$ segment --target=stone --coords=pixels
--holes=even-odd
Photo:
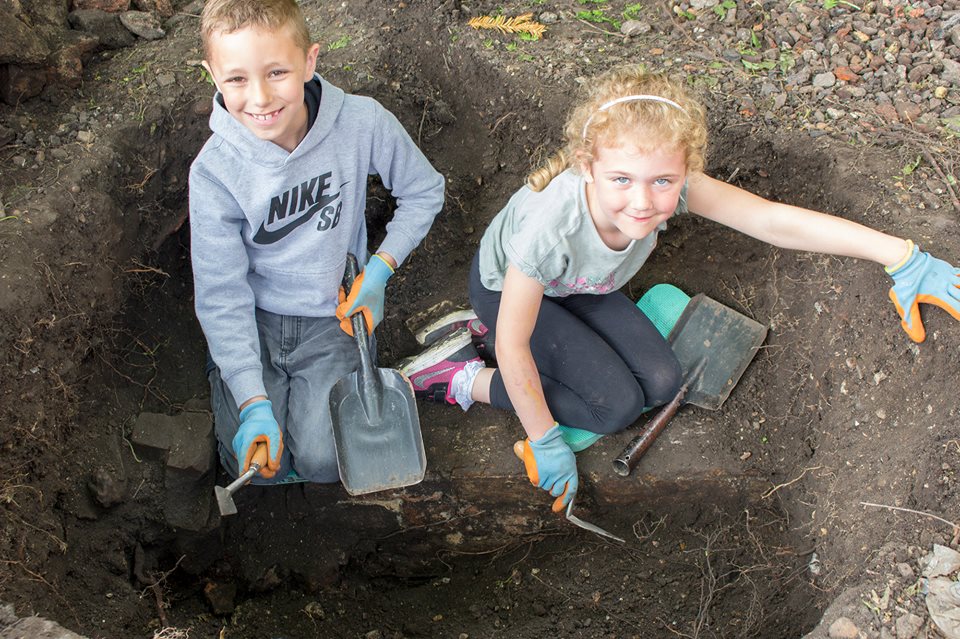
[[[942,81],[958,86],[960,86],[960,62],[947,58],[943,58],[943,70],[941,74]]]
[[[834,86],[836,82],[836,76],[831,72],[817,73],[813,78],[813,86],[820,88],[828,88]]]
[[[902,561],[901,563],[898,563],[896,567],[901,577],[905,579],[912,580],[915,576],[915,572],[911,565]]]
[[[166,35],[164,31],[161,27],[157,17],[151,13],[139,11],[127,11],[120,14],[120,21],[129,31],[138,36],[147,40],[156,40],[162,38]]]
[[[99,46],[99,40],[93,36],[74,31],[70,31],[64,34],[65,40],[63,45],[50,59],[53,82],[75,89],[81,85],[83,68],[85,63]]]
[[[0,32],[3,36],[0,40],[0,65],[12,63],[19,65],[41,64],[50,52],[49,46],[36,34],[36,30],[19,20],[10,13],[0,10]]]
[[[123,26],[118,15],[95,9],[85,9],[71,12],[67,18],[73,28],[87,32],[98,38],[101,46],[107,49],[117,49],[130,46],[136,41],[136,37]]]
[[[556,24],[559,20],[559,15],[553,12],[546,11],[541,13],[539,17],[539,21],[546,25]]]
[[[82,636],[65,629],[56,623],[39,617],[27,617],[19,620],[12,625],[4,629],[3,632],[5,637],[48,639],[84,639]]]
[[[627,20],[621,25],[620,32],[624,35],[631,37],[648,33],[652,28],[649,23],[633,20]]]
[[[171,429],[167,426],[171,418],[166,415],[155,413],[141,413],[135,420],[130,439],[136,453],[144,457],[155,460],[164,459],[171,444]]]
[[[883,120],[885,122],[892,123],[899,122],[900,120],[897,110],[892,104],[886,103],[876,105],[875,111]]]
[[[918,119],[922,111],[920,106],[907,100],[895,100],[894,105],[901,121],[905,121],[912,122]]]
[[[0,65],[0,100],[11,105],[16,105],[40,94],[46,85],[47,81],[47,73],[45,69],[33,66],[27,67],[11,64],[6,65]]]
[[[126,490],[127,486],[124,480],[115,476],[103,468],[95,470],[88,481],[88,488],[96,501],[105,508],[109,508],[125,501]]]
[[[907,79],[911,82],[918,83],[925,79],[933,72],[934,68],[932,64],[926,63],[916,65],[908,71]]]
[[[924,618],[909,612],[896,619],[896,635],[898,639],[915,639],[924,623]]]
[[[859,635],[859,629],[849,618],[840,616],[829,626],[828,635],[831,639],[857,639]]]
[[[213,613],[219,615],[228,615],[233,613],[235,609],[235,602],[237,591],[237,587],[235,583],[220,583],[211,581],[206,584],[204,588],[204,595]]]
[[[167,426],[170,430],[168,434],[170,438],[169,453],[167,460],[167,466],[192,473],[199,476],[213,470],[214,446],[213,421],[209,413],[182,413],[167,422]]]
[[[133,0],[133,4],[138,10],[155,14],[161,18],[166,19],[172,17],[175,11],[171,0]]]
[[[89,9],[95,9],[110,12],[119,12],[128,10],[130,5],[130,0],[72,0],[72,9],[76,10]]]

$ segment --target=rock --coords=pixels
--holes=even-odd
[[[111,12],[119,12],[128,10],[130,5],[130,0],[72,0],[72,9],[76,10],[87,9],[96,9]]]
[[[857,639],[859,634],[859,629],[849,618],[841,616],[834,621],[830,626],[828,632],[829,639]]]
[[[47,82],[47,73],[45,69],[37,67],[22,67],[18,65],[11,64],[7,65],[0,65],[0,100],[11,105],[16,105],[23,101],[36,96],[42,92]]]
[[[895,123],[900,121],[900,119],[896,108],[892,104],[884,103],[875,107],[875,112],[887,123]]]
[[[37,34],[35,30],[6,11],[0,10],[0,32],[3,36],[0,40],[0,65],[11,63],[22,65],[41,64],[50,52],[50,48]]]
[[[155,14],[161,18],[166,19],[172,17],[175,11],[171,0],[133,0],[133,4],[138,10]]]
[[[221,583],[210,581],[204,587],[204,595],[213,613],[219,615],[228,615],[233,613],[235,609],[235,602],[237,591],[237,587],[235,583]]]
[[[89,33],[97,38],[104,49],[117,49],[131,46],[136,40],[135,36],[123,26],[118,15],[95,9],[86,9],[71,12],[68,17],[70,24],[76,29]]]
[[[540,22],[545,25],[556,24],[559,20],[558,14],[551,12],[547,11],[540,14],[539,19]]]
[[[960,87],[960,62],[947,58],[943,58],[943,70],[941,74],[941,77],[943,81]]]
[[[896,619],[896,635],[898,639],[914,639],[918,634],[924,622],[924,618],[909,612]]]
[[[126,11],[120,15],[120,21],[128,30],[138,36],[147,40],[154,40],[162,38],[166,35],[161,27],[158,18],[150,13],[139,11]]]
[[[633,20],[627,20],[621,25],[620,32],[624,35],[631,37],[648,33],[652,28],[649,23]]]
[[[114,476],[104,469],[101,468],[96,470],[88,481],[88,487],[91,493],[98,503],[105,508],[109,508],[118,504],[122,503],[125,499],[126,490],[127,486],[125,481]]]
[[[905,121],[912,122],[918,119],[922,112],[920,106],[907,100],[895,100],[894,105],[901,121]]]
[[[82,73],[84,65],[99,45],[99,41],[96,37],[73,31],[65,33],[66,42],[50,59],[52,75],[56,83],[72,88],[80,87],[82,80]]]
[[[817,73],[813,78],[813,86],[820,88],[828,88],[834,86],[836,82],[836,76],[831,72]]]
[[[934,69],[933,65],[928,63],[916,65],[909,70],[907,77],[910,82],[919,83],[932,73]]]

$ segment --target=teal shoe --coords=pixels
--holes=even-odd
[[[559,429],[561,437],[574,453],[584,450],[598,441],[604,435],[577,428],[560,425]]]
[[[295,470],[291,469],[285,478],[277,483],[277,485],[280,485],[296,483],[306,483],[309,481],[301,477],[298,474]]]
[[[662,336],[666,338],[678,320],[691,298],[681,290],[673,285],[661,283],[653,286],[636,303],[638,307],[653,323]]]

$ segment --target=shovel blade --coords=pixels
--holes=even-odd
[[[390,369],[375,369],[382,386],[375,409],[371,410],[369,395],[363,395],[357,372],[338,380],[332,390],[330,397],[331,412],[339,471],[342,483],[349,494],[358,495],[413,485],[423,480],[426,468],[426,458],[414,395],[408,381],[398,372]]]
[[[764,341],[767,331],[766,327],[738,312],[700,293],[689,302],[667,339],[683,367],[684,379],[691,383],[683,402],[712,410],[718,409],[727,398]],[[703,366],[702,372],[693,380],[693,372],[699,363]]]

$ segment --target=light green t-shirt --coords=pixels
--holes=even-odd
[[[589,213],[585,193],[585,182],[582,176],[568,169],[555,177],[543,191],[536,192],[525,186],[515,193],[486,230],[480,244],[479,261],[481,281],[488,290],[501,291],[508,264],[512,264],[528,276],[534,278],[545,287],[544,294],[551,297],[563,297],[574,294],[604,294],[619,289],[638,272],[656,245],[658,233],[666,229],[666,221],[645,237],[632,242],[622,250],[613,250],[603,242]],[[687,212],[686,199],[687,186],[685,182],[674,214]]]

